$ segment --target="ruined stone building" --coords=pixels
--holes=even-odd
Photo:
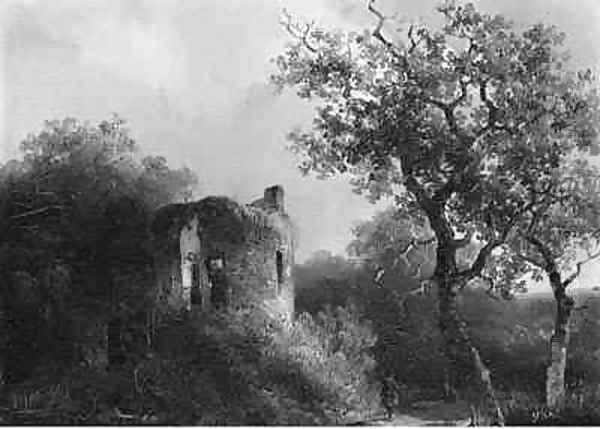
[[[167,205],[159,210],[153,224],[153,231],[155,242],[155,270],[157,274],[157,297],[160,308],[167,310],[192,310],[205,311],[226,306],[237,308],[251,306],[261,306],[274,316],[289,318],[293,315],[294,289],[290,271],[294,262],[294,228],[284,208],[284,192],[282,186],[273,186],[264,190],[264,197],[247,205],[241,205],[226,197],[208,197],[196,202]]]

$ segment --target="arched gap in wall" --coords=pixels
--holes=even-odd
[[[277,282],[277,294],[281,293],[281,289],[283,281],[283,254],[281,250],[277,250],[276,253],[276,260]]]

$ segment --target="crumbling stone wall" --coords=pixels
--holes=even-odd
[[[207,311],[214,306],[215,282],[211,267],[213,263],[221,264],[219,275],[227,284],[227,304],[237,308],[252,306],[261,306],[274,316],[292,317],[294,294],[291,270],[294,260],[294,228],[283,207],[283,189],[279,186],[265,189],[265,197],[249,205],[243,206],[225,197],[209,197],[194,203],[166,206],[158,212],[153,227],[155,239],[155,270],[157,277],[157,298],[164,310],[196,310]]]
[[[184,224],[180,232],[180,262],[181,278],[180,288],[174,295],[181,298],[183,302],[182,304],[187,310],[191,310],[192,287],[193,281],[195,264],[200,264],[201,252],[201,247],[200,238],[198,232],[198,217],[193,217],[188,223]]]

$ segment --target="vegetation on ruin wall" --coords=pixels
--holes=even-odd
[[[275,297],[276,289],[276,278],[275,253],[281,244],[293,244],[287,242],[293,234],[291,223],[285,213],[276,213],[277,219],[272,219],[260,209],[242,205],[226,197],[209,196],[199,201],[182,204],[173,204],[162,208],[157,212],[153,225],[153,232],[158,256],[165,264],[171,261],[179,261],[179,239],[181,229],[195,217],[198,221],[198,233],[201,244],[202,259],[213,256],[224,256],[225,268],[231,285],[235,290],[235,298],[242,302],[248,299],[256,301]],[[287,264],[291,255],[286,254]]]
[[[0,199],[2,241],[0,250],[2,284],[1,295],[1,349],[0,423],[91,424],[328,424],[348,417],[347,410],[355,411],[354,417],[378,407],[378,386],[370,383],[374,362],[368,351],[375,338],[349,308],[317,317],[305,316],[288,327],[294,335],[287,336],[256,308],[249,313],[208,314],[199,319],[173,314],[165,316],[149,337],[142,315],[151,306],[153,245],[150,227],[156,208],[179,198],[195,180],[188,170],[170,170],[163,158],[138,158],[134,143],[117,117],[93,127],[71,120],[48,123],[45,130],[23,143],[23,158],[3,165]],[[274,231],[259,224],[234,202],[225,198],[208,198],[201,205],[203,223],[215,226],[204,230],[210,240],[237,244],[260,226],[263,239],[275,239]],[[121,361],[106,368],[106,324],[115,318],[121,320]],[[221,226],[227,235],[217,235]]]
[[[258,209],[243,205],[227,197],[219,196],[210,196],[196,202],[172,204],[158,210],[153,221],[152,230],[158,245],[179,244],[179,231],[195,216],[198,220],[198,225],[201,242],[213,250],[222,250],[235,249],[241,247],[244,243],[276,240],[280,234],[285,234],[289,231],[279,231],[282,225],[274,225],[265,213]],[[283,225],[291,230],[292,226],[286,214],[280,214],[284,217]]]

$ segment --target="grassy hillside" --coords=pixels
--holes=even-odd
[[[352,419],[364,419],[379,412],[379,389],[371,376],[375,363],[368,352],[375,339],[368,326],[361,323],[352,309],[341,309],[314,317],[305,314],[289,326],[276,326],[257,312],[245,313],[236,312],[174,317],[164,321],[152,349],[142,354],[130,354],[126,363],[108,371],[96,368],[68,367],[60,374],[42,373],[16,385],[4,385],[0,397],[0,422],[7,424],[83,424],[87,425],[148,424],[173,425],[329,425]]]

